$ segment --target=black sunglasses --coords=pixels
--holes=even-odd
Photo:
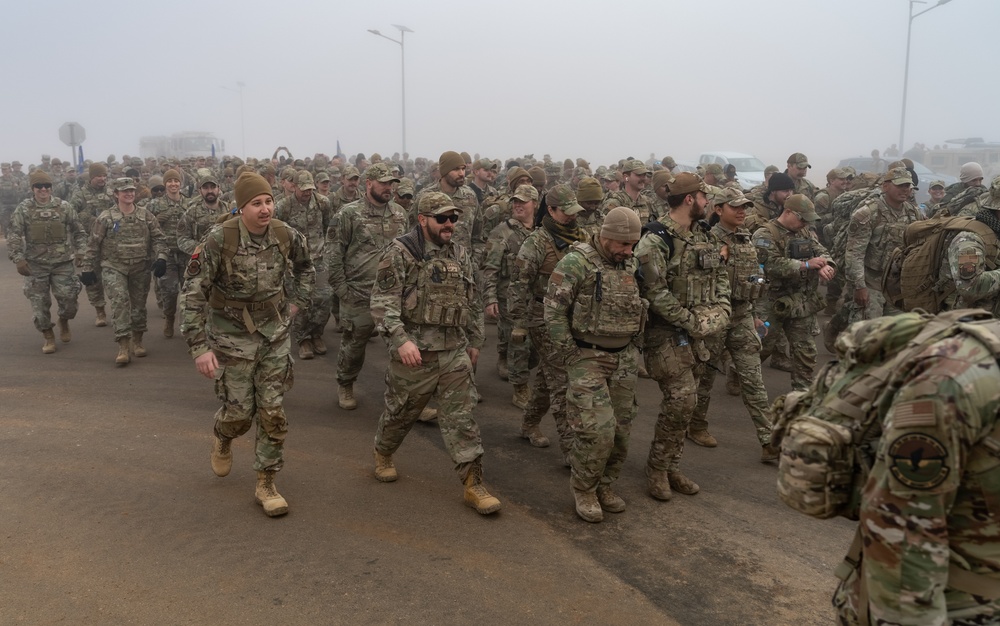
[[[50,189],[52,188],[52,184],[48,183],[38,183],[40,184],[35,184],[34,183],[33,188],[38,189]]]
[[[439,224],[445,224],[446,222],[457,223],[459,216],[455,213],[448,215],[433,215],[434,220]]]

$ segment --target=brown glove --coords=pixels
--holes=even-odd
[[[22,260],[16,263],[16,268],[18,273],[23,276],[31,276],[31,271],[28,264],[27,260]]]
[[[727,326],[729,322],[729,317],[722,307],[718,306],[699,306],[692,309],[692,315],[694,318],[694,328],[690,333],[693,339],[699,339],[711,336],[722,332]]]

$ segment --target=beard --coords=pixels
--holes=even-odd
[[[205,204],[215,204],[218,199],[218,194],[212,193],[208,193],[204,195]]]

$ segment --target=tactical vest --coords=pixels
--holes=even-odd
[[[769,231],[774,249],[779,250],[783,257],[796,260],[805,261],[816,256],[816,243],[811,238],[803,237],[796,237],[794,233],[784,234],[776,222],[770,221],[763,228]],[[815,291],[818,287],[819,282],[818,272],[806,272],[798,278],[784,279],[779,286],[773,283],[771,291],[780,293],[799,292],[804,290]]]
[[[151,215],[143,209],[138,208],[131,214],[126,216],[117,208],[113,208],[108,210],[112,221],[107,230],[102,248],[104,258],[113,261],[128,263],[134,263],[147,260],[148,256],[150,240],[150,229],[147,220]]]
[[[670,291],[677,299],[682,307],[689,309],[701,305],[712,305],[717,303],[716,292],[716,270],[721,266],[721,248],[716,242],[709,239],[706,231],[701,241],[696,239],[690,244],[682,235],[671,230],[659,222],[651,222],[643,227],[649,232],[659,236],[667,243],[670,253],[667,260],[676,256],[680,262],[675,274],[670,277]],[[692,237],[696,228],[707,229],[703,223],[692,224]]]
[[[392,243],[403,251],[417,266],[415,284],[410,284],[404,289],[401,316],[403,322],[418,325],[430,325],[446,327],[466,327],[469,321],[469,308],[472,303],[474,283],[472,277],[465,276],[462,265],[457,258],[443,257],[419,258],[398,238]],[[462,256],[463,248],[453,244],[456,257]]]
[[[756,250],[748,235],[744,233],[726,233],[729,256],[727,267],[731,289],[731,301],[755,301],[762,295],[766,286],[766,280],[759,265]]]
[[[15,206],[19,201],[21,197],[18,183],[11,177],[0,177],[0,204],[7,206]]]
[[[917,220],[916,210],[908,211],[909,202],[903,204],[903,213],[898,219],[890,213],[885,216],[884,223],[876,225],[873,230],[869,248],[864,251],[865,256],[863,262],[866,269],[881,277],[895,249],[903,245],[904,234],[908,226]],[[860,208],[870,207],[871,220],[880,220],[878,198],[873,198]]]
[[[54,244],[66,242],[67,233],[65,221],[66,215],[66,207],[63,202],[50,203],[44,206],[39,206],[31,201],[25,211],[25,215],[27,223],[26,236],[27,244]]]
[[[536,300],[540,302],[546,295],[550,277],[556,265],[569,251],[569,246],[561,249],[556,246],[554,239],[546,230],[546,236],[542,238],[544,242],[546,252],[542,263],[539,268],[532,287],[532,293]]]
[[[593,245],[576,241],[571,247],[582,254],[587,261],[587,271],[594,276],[594,288],[592,293],[579,293],[574,302],[571,319],[571,328],[575,336],[594,336],[612,338],[632,337],[641,332],[644,326],[645,310],[641,300],[635,274],[637,263],[634,259],[627,259],[624,269],[608,268]]]

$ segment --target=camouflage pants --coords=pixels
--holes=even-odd
[[[739,383],[741,397],[755,427],[758,439],[762,446],[769,444],[771,429],[770,409],[766,389],[763,385],[760,358],[761,340],[755,329],[753,314],[746,304],[737,303],[734,307],[730,323],[726,331],[705,340],[715,363],[722,364],[721,354],[727,349],[730,353]],[[689,426],[693,430],[703,430],[708,428],[707,417],[716,371],[710,367],[703,367],[698,385],[696,407]]]
[[[703,365],[697,362],[690,345],[679,346],[672,340],[662,345],[645,349],[645,364],[650,377],[656,381],[660,388],[662,396],[647,463],[652,470],[674,472],[678,470],[684,446],[684,440],[697,400],[697,379]]]
[[[162,277],[154,278],[153,288],[156,295],[158,307],[168,315],[174,315],[177,309],[178,295],[182,284],[187,263],[190,259],[189,255],[178,250],[173,250],[168,253],[166,273]]]
[[[540,424],[542,417],[551,409],[559,437],[560,449],[565,456],[570,452],[573,435],[573,431],[568,418],[566,405],[568,380],[564,362],[564,355],[560,354],[551,339],[545,326],[528,328],[531,341],[539,353],[540,364],[532,386],[530,399],[527,407],[524,411],[522,421],[522,429]]]
[[[626,349],[616,353],[585,349],[567,365],[568,387],[567,396],[568,412],[574,416],[573,421],[578,424],[572,443],[569,457],[571,465],[571,486],[576,490],[594,492],[599,483],[609,485],[617,479],[627,456],[631,426],[637,412],[635,396],[636,390],[639,352],[634,345],[629,345]]]
[[[875,319],[884,315],[894,315],[902,312],[887,302],[881,290],[881,285],[876,282],[872,276],[866,270],[866,285],[869,299],[867,306],[863,307],[854,302],[854,288],[849,289],[848,300],[845,304],[848,313],[847,326],[858,321]]]
[[[150,275],[147,263],[139,263],[132,267],[127,274],[107,267],[102,268],[103,282],[111,308],[110,313],[115,340],[130,337],[132,333],[145,332],[147,328],[146,302],[150,288]]]
[[[279,471],[283,465],[283,446],[287,431],[287,420],[282,404],[284,394],[293,387],[293,363],[290,354],[290,341],[287,337],[275,345],[262,340],[253,359],[243,359],[216,352],[221,367],[216,371],[215,388],[217,396],[224,403],[216,413],[214,430],[217,436],[230,439],[238,437],[248,432],[256,415],[257,420],[254,471]]]
[[[371,316],[371,309],[370,302],[362,300],[358,301],[345,298],[340,301],[340,323],[343,330],[337,358],[337,380],[339,384],[345,385],[355,382],[365,362],[367,345],[374,326],[374,322]]]
[[[384,455],[391,455],[397,450],[432,396],[437,395],[438,407],[438,422],[445,446],[455,465],[461,480],[465,479],[472,464],[483,455],[480,431],[472,413],[479,400],[471,362],[465,349],[441,351],[421,351],[422,364],[413,368],[404,365],[394,353],[386,372],[385,409],[379,419],[375,439],[375,450]]]
[[[510,343],[509,339],[513,326],[511,321],[506,315],[506,311],[502,307],[497,324],[498,344],[498,352],[501,358],[506,358],[508,369],[508,381],[513,385],[524,385],[529,383],[532,362],[537,360],[537,356],[532,358],[533,349],[531,340],[528,336],[523,343]]]
[[[770,320],[771,325],[768,333],[763,342],[761,357],[772,352],[777,341],[777,337],[782,334],[787,335],[792,363],[791,383],[793,390],[804,390],[808,388],[812,380],[817,360],[817,350],[813,335],[813,330],[816,325],[815,315],[802,318],[776,319],[772,316]]]
[[[71,261],[55,264],[42,264],[29,261],[31,276],[25,277],[23,291],[30,303],[32,308],[34,327],[41,332],[53,328],[51,316],[51,296],[55,297],[59,319],[74,319],[78,310],[78,298],[81,288],[81,284],[74,272],[74,267]]]
[[[308,339],[322,337],[332,311],[333,290],[329,283],[329,271],[326,263],[321,260],[316,264],[316,278],[315,287],[312,293],[309,306],[295,317],[292,330],[293,338],[297,344]]]
[[[103,281],[103,275],[101,271],[95,272],[97,280],[95,284],[85,287],[85,289],[89,303],[96,308],[100,308],[105,307],[106,303],[104,286]]]

